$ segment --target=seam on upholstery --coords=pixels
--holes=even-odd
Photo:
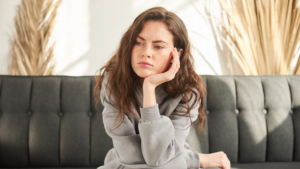
[[[239,124],[238,115],[240,114],[236,114],[237,126],[238,141],[238,147],[237,145],[238,150],[237,155],[237,162],[239,162],[240,152],[240,139],[239,128]],[[238,110],[238,101],[237,88],[236,81],[236,77],[233,78],[234,82],[235,90],[236,99],[236,103],[235,110],[233,111]]]
[[[209,77],[207,75],[206,78],[206,82],[207,86],[206,84],[207,95],[208,96],[209,91],[208,93],[209,90],[207,89],[209,88],[208,81]],[[208,153],[212,153],[210,152],[211,148],[210,146],[212,145],[209,143],[210,139],[210,133],[208,136]],[[206,98],[206,112],[208,109],[208,98],[207,96]],[[207,117],[207,122],[208,124],[208,122],[209,121]],[[207,128],[209,125],[207,124]],[[209,117],[209,114],[208,115]]]
[[[206,153],[210,153],[210,149],[209,138],[209,134],[208,123],[209,119],[208,121],[209,118],[207,114],[206,117],[206,126],[204,126],[205,128],[206,131],[207,129],[207,133],[208,137],[207,135],[208,147],[208,152]],[[207,94],[208,92],[207,77],[206,75],[205,78],[205,84],[207,86],[205,86]],[[205,105],[203,106],[206,106],[206,110],[204,111],[207,111],[207,96],[202,100],[204,101],[206,99]],[[197,131],[197,126],[196,128],[196,133]],[[199,122],[199,119],[198,120]]]
[[[289,112],[289,116],[291,116],[292,121],[293,135],[294,140],[293,141],[293,150],[292,154],[293,153],[292,157],[292,161],[294,161],[295,155],[295,139],[296,141],[295,136],[295,132],[294,125],[293,114],[290,114]],[[290,77],[289,79],[286,75],[286,78],[288,85],[290,93],[291,106],[290,110],[292,110],[294,106],[292,98],[292,93],[290,83]]]
[[[236,77],[234,77],[235,93],[236,97],[236,107],[234,108],[238,109],[239,108],[238,104],[238,100],[237,89],[236,81]]]
[[[60,138],[61,130],[61,117],[63,116],[59,116],[59,121],[60,119],[59,126],[59,132],[58,139],[59,137],[58,141],[59,139],[58,150],[58,160],[59,166],[61,166],[60,157],[60,151],[61,153],[60,146],[61,142]],[[61,103],[62,97],[62,84],[63,78],[60,78],[61,81],[60,86],[60,102],[59,100],[60,104],[60,112],[58,113],[62,113],[62,108],[61,104],[63,103]]]
[[[90,137],[90,141],[89,145],[90,143],[90,149],[89,147],[90,153],[89,162],[89,166],[91,166],[91,160],[92,162],[91,156],[92,158],[91,154],[92,156],[92,146],[91,148],[92,144],[92,136],[91,138],[92,132],[92,120],[93,116],[92,107],[92,100],[93,102],[92,97],[93,97],[92,90],[92,78],[90,78],[90,109],[89,113],[91,113],[90,120],[90,132],[89,132],[90,134],[89,139]]]
[[[292,99],[292,95],[290,83],[290,80],[287,76],[286,78],[289,89],[290,93],[291,107],[292,110],[294,107],[293,100]]]
[[[30,120],[32,113],[30,105],[31,106],[32,91],[34,78],[32,78],[30,91],[29,102],[29,110],[27,112],[31,111],[29,112],[31,112],[28,117],[29,121],[28,119],[28,133],[27,137],[28,141],[27,139],[28,143],[27,149],[28,151],[28,164],[30,167],[30,160],[29,145],[29,134],[30,130],[29,132],[30,128],[29,130],[30,124]]]
[[[266,145],[265,158],[265,162],[267,162],[268,152],[268,125],[266,115],[264,115],[266,124]],[[263,93],[264,104],[263,108],[266,109],[265,105],[266,105],[265,93],[263,83],[263,79],[261,75],[260,77],[261,82]]]

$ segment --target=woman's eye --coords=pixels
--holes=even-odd
[[[162,49],[164,47],[160,46],[154,46],[158,49]],[[136,43],[134,44],[141,45],[143,44],[139,42],[135,42]]]

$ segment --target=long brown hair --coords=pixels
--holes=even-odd
[[[181,103],[186,103],[187,112],[181,116],[189,115],[192,124],[190,113],[190,110],[196,107],[200,103],[198,110],[198,118],[199,120],[197,126],[199,134],[204,130],[204,136],[205,134],[205,127],[206,117],[203,111],[204,102],[203,101],[206,96],[206,91],[203,86],[201,77],[194,71],[194,60],[191,54],[191,46],[188,37],[187,30],[182,20],[175,14],[166,10],[164,7],[156,7],[146,10],[137,17],[129,28],[122,37],[118,48],[116,52],[108,62],[96,72],[100,71],[100,76],[95,75],[96,85],[94,88],[93,92],[96,102],[96,110],[101,90],[102,82],[106,73],[109,72],[110,75],[107,80],[107,87],[114,89],[112,90],[104,90],[109,92],[109,101],[111,101],[111,93],[114,98],[118,98],[115,108],[118,108],[118,114],[116,118],[115,123],[119,116],[121,116],[121,121],[117,128],[121,125],[124,120],[125,115],[135,118],[140,119],[140,114],[139,107],[135,90],[138,84],[138,77],[131,67],[131,54],[136,38],[141,31],[146,21],[151,20],[165,23],[172,34],[174,38],[173,39],[174,46],[183,50],[180,60],[180,68],[172,80],[162,84],[163,89],[168,93],[170,97],[176,97],[180,95],[184,96],[185,93],[194,94],[196,97],[191,107],[187,104],[194,95],[191,95],[190,99],[186,100],[185,97],[182,97]],[[132,106],[134,106],[139,115],[138,117],[132,110]]]

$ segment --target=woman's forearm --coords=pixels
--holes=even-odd
[[[143,86],[143,108],[149,107],[157,104],[156,100],[155,91],[155,87],[150,85],[146,83],[144,83]]]

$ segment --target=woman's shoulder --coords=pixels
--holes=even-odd
[[[106,86],[110,72],[105,72],[103,78],[102,84],[105,84]]]
[[[102,89],[101,90],[103,89],[103,91],[109,91],[110,89],[110,87],[108,81],[110,76],[110,72],[105,72],[104,77],[103,75],[103,79],[101,85]]]
[[[106,85],[108,85],[108,78],[110,73],[109,72],[105,72],[102,82],[101,87],[100,98],[103,103],[103,100],[107,100],[106,101],[108,100],[108,96],[110,92],[110,87]]]

